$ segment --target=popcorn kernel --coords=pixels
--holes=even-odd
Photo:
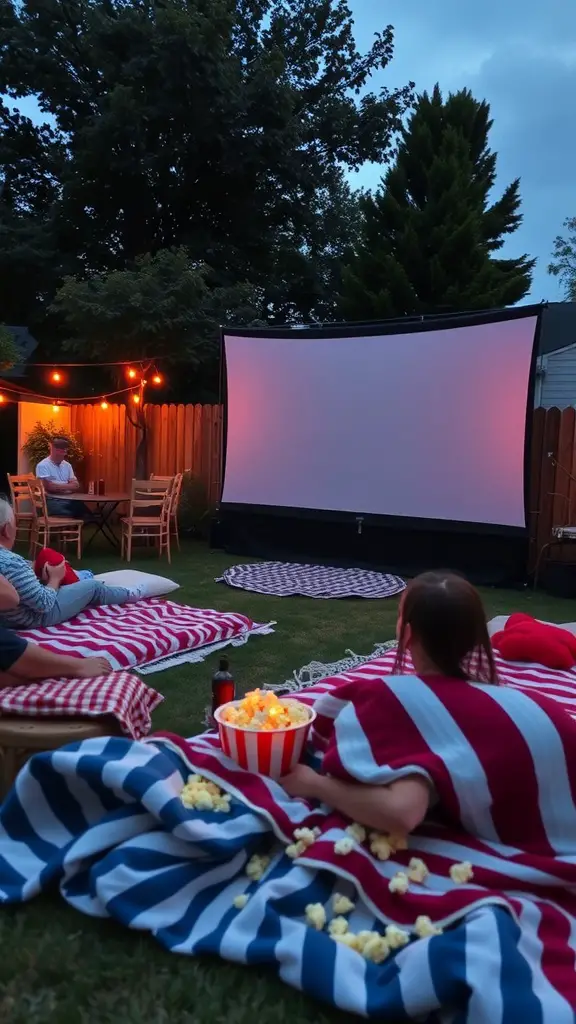
[[[361,844],[365,842],[367,835],[366,829],[360,823],[353,823],[346,828],[346,833],[359,844]]]
[[[356,905],[346,896],[338,893],[334,893],[332,901],[332,907],[335,914],[341,916],[349,913],[353,911]]]
[[[334,852],[338,855],[345,856],[351,853],[354,847],[354,841],[349,837],[348,837],[337,840],[334,845]]]
[[[388,887],[390,892],[402,895],[406,894],[408,892],[410,883],[407,874],[403,872],[398,872],[390,881]]]
[[[307,905],[305,909],[305,915],[308,925],[320,931],[325,927],[326,921],[326,914],[324,906],[319,903]]]
[[[473,879],[474,875],[472,864],[468,861],[452,865],[449,872],[451,880],[456,884],[465,884]]]
[[[419,916],[415,922],[414,931],[418,938],[424,938],[439,935],[443,933],[443,929],[434,925],[429,917],[425,916]]]

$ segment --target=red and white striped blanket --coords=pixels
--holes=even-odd
[[[124,606],[106,606],[89,608],[70,621],[56,626],[21,631],[19,635],[47,649],[62,654],[84,656],[102,655],[107,657],[114,669],[121,670],[146,665],[161,658],[219,643],[233,640],[258,628],[250,618],[241,614],[194,608],[159,598],[153,598]]]
[[[163,696],[136,676],[126,672],[115,672],[110,675],[91,679],[53,679],[0,689],[0,715],[32,717],[92,717],[111,716],[116,719],[124,734],[135,739],[140,739],[149,733],[151,726],[151,714],[163,700]]]
[[[395,852],[387,862],[376,859],[366,845],[358,844],[345,857],[335,851],[335,841],[345,835],[346,821],[338,814],[310,806],[295,815],[295,805],[276,782],[240,769],[224,755],[214,734],[184,741],[171,738],[192,768],[215,780],[267,819],[281,840],[291,843],[296,817],[300,826],[320,826],[321,836],[295,863],[326,870],[354,882],[364,902],[384,921],[410,928],[421,914],[444,928],[485,906],[505,906],[519,925],[519,946],[551,998],[563,1007],[576,1006],[576,683],[574,674],[497,661],[504,686],[471,685],[439,680],[390,675],[394,653],[298,693],[299,699],[314,706],[318,715],[311,743],[322,760],[322,770],[342,779],[383,785],[414,771],[428,777],[438,796],[440,813],[410,836],[408,850]],[[399,871],[405,870],[412,856],[423,859],[431,873],[423,884],[412,883],[405,895],[389,892],[388,882]],[[451,865],[469,860],[475,873],[469,884],[455,885],[450,878]]]

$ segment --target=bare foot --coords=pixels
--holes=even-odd
[[[112,667],[107,659],[103,657],[90,657],[88,658],[78,659],[78,665],[77,678],[89,678],[111,674],[113,671]]]

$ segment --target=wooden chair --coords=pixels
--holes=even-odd
[[[34,474],[15,475],[7,474],[10,491],[11,501],[15,513],[16,531],[16,540],[30,541],[33,526],[34,514],[31,506],[29,489],[28,484],[35,479]]]
[[[121,542],[121,557],[131,562],[133,539],[141,539],[158,543],[159,557],[166,551],[168,563],[171,564],[170,537],[170,514],[173,484],[166,485],[157,479],[153,480],[139,480],[133,479],[132,484],[129,515],[121,520],[122,533]]]
[[[184,473],[181,472],[172,477],[163,477],[152,473],[149,480],[158,482],[162,481],[172,486],[172,500],[170,512],[170,532],[175,538],[178,550],[180,551],[178,513],[183,483]]]
[[[51,516],[48,514],[45,489],[41,481],[34,478],[28,484],[30,499],[33,510],[33,521],[31,533],[30,554],[34,556],[36,549],[51,546],[52,537],[65,546],[70,541],[76,544],[76,556],[80,561],[82,553],[82,529],[85,522],[81,519]]]

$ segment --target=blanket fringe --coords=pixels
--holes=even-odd
[[[150,674],[185,664],[201,663],[212,654],[229,646],[238,647],[245,645],[252,636],[259,635],[269,635],[274,633],[275,621],[267,624],[255,626],[252,630],[244,632],[233,638],[191,650],[165,656],[136,669],[139,674]]]
[[[397,647],[397,641],[390,641],[374,645],[373,651],[367,655],[359,655],[347,648],[345,652],[345,657],[335,663],[325,663],[314,661],[293,672],[293,677],[282,683],[264,685],[262,689],[271,690],[277,693],[295,693],[315,685],[325,679],[341,673],[351,671],[370,661],[383,656],[386,652]]]

